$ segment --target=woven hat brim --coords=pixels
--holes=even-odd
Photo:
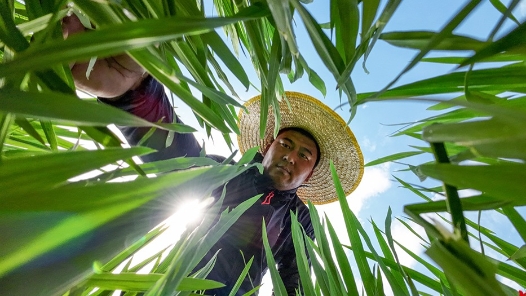
[[[319,163],[308,182],[304,183],[297,191],[298,196],[305,202],[309,200],[314,204],[325,204],[338,200],[330,169],[330,160],[332,160],[338,174],[341,184],[346,196],[356,189],[362,178],[364,166],[362,153],[354,135],[343,119],[335,112],[318,100],[310,96],[296,92],[285,92],[286,98],[282,99],[279,104],[281,119],[280,129],[291,127],[298,127],[306,130],[311,133],[316,140],[320,148],[321,156]],[[246,111],[240,110],[239,119],[240,134],[238,140],[241,153],[258,145],[262,154],[264,148],[274,140],[273,134],[275,125],[272,106],[269,110],[264,139],[259,138],[259,129],[261,105],[261,96],[256,96],[245,103]]]

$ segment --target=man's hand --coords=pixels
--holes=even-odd
[[[126,54],[116,56],[97,60],[88,78],[86,74],[88,67],[88,62],[77,62],[70,65],[76,87],[81,90],[85,91],[97,96],[111,99],[112,98],[116,99],[127,91],[138,87],[147,74],[144,69]],[[64,39],[72,35],[86,31],[84,27],[77,16],[73,15],[66,17],[62,21],[62,27]]]

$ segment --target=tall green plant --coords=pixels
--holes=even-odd
[[[470,15],[480,1],[471,1],[441,30],[434,32],[401,32],[381,33],[401,1],[388,1],[381,12],[379,1],[330,1],[330,23],[320,26],[301,1],[213,1],[219,17],[207,17],[206,3],[187,1],[122,1],[118,2],[72,1],[74,8],[66,8],[65,1],[26,1],[0,1],[1,80],[0,99],[0,231],[3,235],[0,247],[0,286],[2,290],[31,294],[54,294],[75,287],[69,294],[89,293],[92,287],[102,287],[96,294],[107,294],[109,290],[147,291],[151,294],[162,293],[163,289],[189,290],[206,288],[216,284],[188,278],[191,265],[183,255],[189,252],[188,246],[212,245],[199,240],[203,227],[178,244],[162,264],[158,253],[145,261],[157,260],[155,271],[145,277],[134,274],[138,266],[129,266],[123,275],[110,275],[116,263],[130,256],[133,248],[123,252],[123,240],[140,237],[170,214],[165,205],[173,199],[164,190],[180,193],[194,186],[198,177],[201,196],[243,171],[246,167],[221,165],[202,159],[178,159],[143,165],[136,164],[131,157],[151,152],[145,148],[122,149],[120,139],[105,126],[112,124],[150,127],[190,133],[193,129],[183,125],[150,123],[91,101],[78,100],[67,63],[79,60],[90,60],[126,52],[191,108],[202,126],[209,132],[213,128],[219,130],[230,144],[229,132],[237,132],[235,108],[241,105],[225,92],[238,96],[228,77],[234,77],[247,89],[250,84],[246,71],[235,56],[238,50],[247,51],[259,76],[262,95],[262,124],[266,121],[268,107],[276,103],[283,90],[280,72],[293,82],[307,73],[309,81],[325,95],[325,83],[308,64],[298,47],[293,25],[294,17],[301,18],[322,61],[347,97],[354,114],[356,105],[367,101],[400,99],[423,100],[422,96],[458,93],[458,98],[432,106],[433,110],[455,109],[423,120],[397,133],[419,138],[434,146],[444,142],[445,150],[438,163],[409,166],[414,172],[443,181],[449,188],[448,201],[430,201],[405,207],[410,219],[424,226],[430,236],[428,253],[444,271],[438,269],[406,249],[431,275],[399,264],[394,245],[401,245],[390,234],[390,213],[386,220],[385,235],[375,226],[375,235],[382,252],[374,250],[370,239],[340,196],[351,246],[343,246],[329,221],[323,223],[315,209],[311,207],[317,242],[304,238],[298,225],[294,223],[294,239],[298,252],[302,284],[308,293],[331,295],[381,294],[389,285],[395,295],[415,294],[423,287],[445,295],[477,295],[507,293],[510,289],[495,281],[495,273],[526,287],[524,247],[515,246],[463,216],[463,211],[493,210],[507,216],[522,239],[526,239],[524,218],[516,208],[524,205],[525,120],[523,32],[525,27],[511,13],[518,0],[506,6],[499,1],[490,1],[503,15],[486,41],[453,34],[455,28]],[[375,93],[357,94],[349,75],[361,58],[365,61],[377,39],[421,51],[403,72],[420,62],[451,63],[461,67],[458,71]],[[63,40],[59,20],[71,12],[77,13],[93,31]],[[453,234],[422,218],[421,214],[444,211],[455,213]],[[111,164],[122,166],[122,160],[131,166],[82,181],[71,181],[72,177]],[[498,261],[468,247],[465,238],[469,236],[470,243],[489,247],[510,258],[515,264]],[[474,50],[472,57],[423,58],[430,50]],[[398,153],[375,162],[394,160],[421,153],[433,153],[428,144],[408,153]],[[495,36],[505,19],[511,19],[518,27],[495,41]],[[453,189],[476,188],[481,194],[458,200]],[[351,249],[363,287],[356,281],[346,249]],[[168,173],[152,179],[145,175],[202,165],[214,166]],[[310,254],[316,281],[310,282],[304,252]],[[122,183],[109,183],[115,176],[138,175],[138,179]],[[400,179],[404,187],[426,199],[426,192]],[[473,63],[507,62],[482,69],[465,68]],[[233,46],[227,46],[215,29],[223,27]],[[93,261],[109,262],[94,274],[92,267]],[[83,147],[87,140],[95,144],[98,150],[90,151]],[[321,28],[329,27],[334,34],[334,43]],[[273,276],[275,290],[279,294],[279,278]],[[201,98],[192,95],[190,87],[198,88]],[[462,166],[465,160],[478,162],[475,166]],[[194,278],[204,278],[205,269]],[[457,275],[469,275],[469,281]]]
[[[363,5],[362,18],[356,2],[332,1],[331,27],[337,36],[335,46],[301,2],[215,1],[211,9],[199,1],[132,1],[108,2],[86,1],[4,1],[0,3],[1,78],[0,101],[0,172],[2,183],[0,218],[3,241],[0,251],[0,285],[3,290],[31,294],[37,290],[47,294],[63,291],[92,272],[91,266],[94,261],[105,262],[122,250],[126,239],[139,237],[168,216],[168,210],[161,206],[172,199],[165,192],[172,190],[181,194],[198,178],[209,186],[194,194],[206,196],[207,192],[240,173],[245,167],[220,165],[204,159],[179,159],[144,165],[136,164],[131,157],[152,152],[144,148],[122,149],[120,139],[106,127],[110,124],[147,127],[175,132],[193,132],[192,128],[179,124],[150,123],[120,111],[77,97],[68,63],[99,59],[125,52],[190,107],[201,125],[209,132],[213,128],[221,131],[227,143],[232,143],[229,134],[238,132],[235,108],[242,106],[225,91],[238,96],[230,80],[233,76],[247,89],[250,84],[246,71],[234,53],[215,30],[223,26],[234,48],[248,52],[261,81],[260,88],[263,95],[262,122],[265,122],[267,107],[276,103],[283,91],[280,72],[294,82],[306,73],[310,82],[325,95],[325,83],[308,64],[298,48],[292,23],[295,10],[303,20],[322,59],[335,78],[347,77],[359,58],[367,54],[400,1],[390,1],[380,16],[381,22],[373,22],[380,8],[377,0]],[[76,13],[90,31],[63,39],[60,23],[63,16]],[[92,170],[99,170],[107,164],[113,164],[121,169],[79,181],[72,178]],[[352,103],[357,100],[351,80],[346,79],[341,88]],[[346,35],[346,26],[357,27],[361,19],[364,36],[357,46],[357,31]],[[125,175],[138,175],[138,179],[122,183],[109,183],[112,179]],[[171,171],[201,165],[213,165],[206,168],[166,173]],[[98,150],[90,151],[84,147],[89,141]],[[147,174],[167,173],[156,178],[147,178]],[[208,17],[213,7],[220,17]],[[199,99],[191,91],[191,86],[201,93]],[[125,161],[131,168],[121,168]],[[29,280],[33,285],[21,284]],[[177,280],[169,285],[177,287]]]
[[[490,34],[488,40],[477,40],[452,34],[451,30],[472,12],[465,9],[459,12],[440,32],[398,32],[386,33],[380,37],[391,44],[420,50],[411,65],[419,61],[456,64],[460,66],[455,72],[372,93],[358,95],[360,102],[390,100],[411,100],[437,102],[429,110],[453,109],[447,112],[424,119],[399,131],[396,136],[406,135],[429,143],[412,151],[394,154],[370,163],[374,164],[401,159],[417,154],[428,153],[435,155],[436,162],[407,166],[420,177],[430,177],[442,181],[445,200],[431,201],[425,194],[433,189],[419,188],[399,179],[400,184],[428,201],[424,203],[405,206],[405,211],[412,220],[424,227],[430,238],[426,253],[442,268],[449,285],[444,294],[459,292],[466,295],[514,295],[517,291],[497,282],[496,274],[515,282],[523,287],[526,274],[521,245],[517,246],[502,239],[502,234],[495,234],[463,216],[465,211],[494,211],[507,216],[524,243],[523,228],[524,218],[517,209],[526,204],[522,198],[526,192],[522,180],[526,177],[525,172],[523,147],[526,112],[524,101],[524,63],[526,56],[516,50],[524,43],[518,36],[524,25],[516,20],[511,13],[518,1],[512,1],[507,7],[495,0],[494,6],[502,12],[502,16]],[[433,50],[463,51],[471,50],[475,53],[470,57],[423,58],[426,53]],[[516,22],[517,26],[497,40],[493,38],[507,18]],[[442,218],[443,222],[426,220],[421,214],[449,212],[452,220]],[[488,247],[512,260],[516,266],[495,258],[486,256],[483,249]],[[474,189],[480,193],[460,199],[457,193],[458,189]],[[429,99],[426,95],[450,95],[460,91],[461,95],[448,100]],[[487,64],[481,69],[474,69],[474,63],[500,62],[496,64]],[[446,230],[443,225],[444,221],[453,227]],[[478,2],[472,1],[465,8]]]

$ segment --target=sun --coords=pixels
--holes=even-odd
[[[192,224],[197,221],[203,216],[203,212],[204,208],[208,204],[208,200],[201,201],[197,199],[187,199],[183,202],[179,203],[177,207],[176,212],[165,221],[165,224],[171,228],[186,228],[187,225]]]

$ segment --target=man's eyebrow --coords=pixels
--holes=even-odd
[[[295,144],[294,141],[293,142],[290,138],[284,137],[281,139],[286,140],[290,143]]]
[[[285,137],[284,137],[281,139],[285,140],[294,145],[296,144],[292,139]],[[300,147],[312,156],[313,154],[311,150],[305,147]]]

